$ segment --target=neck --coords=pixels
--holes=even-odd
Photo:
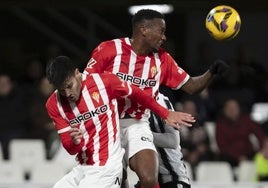
[[[133,51],[138,55],[147,55],[151,53],[152,51],[151,49],[147,48],[145,44],[143,44],[142,40],[139,40],[135,38],[136,39],[132,38],[131,37],[130,41]]]

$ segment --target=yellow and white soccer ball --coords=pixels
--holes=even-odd
[[[211,36],[217,40],[226,40],[234,38],[239,32],[240,30],[241,24],[241,20],[239,15],[237,11],[233,8],[229,6],[225,5],[219,5],[221,6],[217,6],[210,11],[207,16],[205,21],[205,25],[207,30]]]

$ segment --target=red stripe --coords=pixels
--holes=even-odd
[[[93,119],[91,119],[86,122],[85,123],[85,128],[89,136],[89,139],[86,145],[87,150],[86,151],[86,155],[88,159],[87,164],[94,164],[93,158],[92,154],[94,149],[94,145],[93,138],[96,133],[96,128],[92,120]],[[84,113],[89,111],[89,110],[86,104],[84,97],[81,97],[80,102],[78,107],[79,109],[83,109],[84,110],[79,112],[81,113]],[[82,160],[82,156],[80,153],[79,158],[81,158],[82,162],[85,162]]]
[[[100,165],[105,165],[105,164],[107,161],[109,155],[108,146],[109,142],[108,127],[107,129],[108,123],[108,117],[107,113],[106,113],[98,116],[99,119],[101,124],[101,128],[99,132],[99,148],[95,148],[98,149]],[[98,93],[99,97],[99,101],[92,98],[95,107],[104,105],[104,101],[100,91],[99,91],[98,87],[96,87],[98,83],[95,82],[95,86],[92,90]],[[91,80],[94,81],[94,79]],[[102,82],[104,81],[102,80],[101,80]],[[107,89],[106,92],[107,94]],[[107,97],[109,98],[108,95]],[[98,126],[97,124],[96,126]]]

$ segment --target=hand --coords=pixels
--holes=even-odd
[[[77,145],[81,143],[82,138],[83,134],[82,136],[82,131],[80,129],[76,128],[72,128],[69,130],[70,134],[70,135],[74,144]]]
[[[213,74],[217,74],[224,77],[228,72],[230,67],[229,65],[222,60],[219,59],[215,61],[214,62],[209,68],[209,71]]]
[[[175,128],[180,128],[180,125],[185,125],[183,126],[191,127],[194,122],[196,121],[192,115],[187,113],[173,111],[169,111],[169,113],[166,119],[165,120],[166,123],[171,126]]]

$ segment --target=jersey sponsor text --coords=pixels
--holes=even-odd
[[[152,87],[156,86],[156,80],[150,79],[144,79],[137,77],[127,74],[119,72],[115,74],[119,77],[119,78],[123,80],[131,83],[135,85],[148,87]]]
[[[72,127],[79,124],[83,121],[86,121],[96,116],[97,115],[103,114],[108,111],[108,106],[106,105],[104,105],[99,107],[94,110],[86,112],[69,121],[70,122],[70,126],[72,126]]]

